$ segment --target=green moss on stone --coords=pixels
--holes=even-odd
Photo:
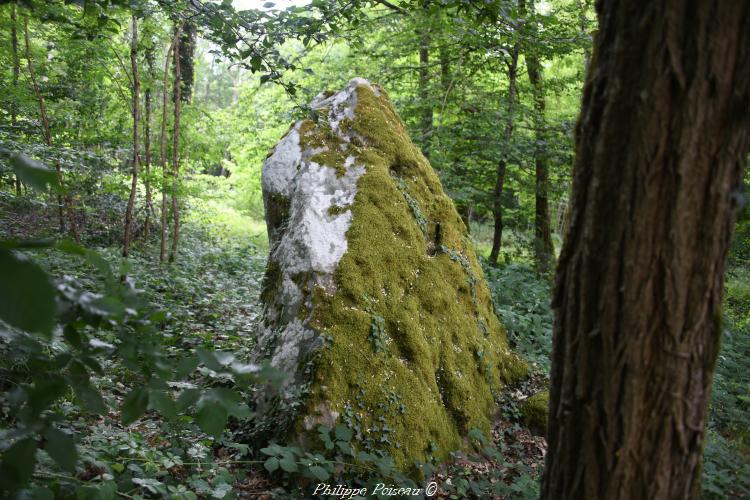
[[[524,425],[536,434],[542,435],[546,432],[549,400],[549,391],[542,391],[527,398],[521,405],[521,414]]]
[[[343,145],[344,141],[329,128],[327,120],[319,120],[317,125],[311,120],[304,120],[300,127],[300,145],[303,150],[309,149],[313,151],[320,150],[309,159],[319,164],[335,169],[339,177],[345,175],[345,160],[351,153],[344,151]],[[321,112],[326,112],[326,110],[321,110]]]
[[[327,211],[329,216],[335,217],[349,210],[349,206],[341,206],[334,204]]]
[[[462,448],[464,434],[476,427],[488,434],[495,407],[494,396],[503,384],[525,376],[526,364],[509,350],[504,329],[496,317],[489,292],[464,225],[431,166],[411,140],[384,93],[379,96],[366,86],[359,86],[355,120],[343,120],[341,128],[358,135],[361,148],[350,147],[346,154],[354,154],[367,171],[360,179],[352,211],[352,224],[347,233],[348,248],[334,275],[336,287],[333,295],[319,287],[313,294],[311,326],[329,336],[331,342],[315,356],[314,382],[303,414],[314,415],[322,406],[338,413],[341,421],[354,428],[360,449],[380,449],[390,454],[401,468],[412,468],[414,459],[446,459],[450,451]],[[329,146],[331,152],[338,149],[336,141],[331,145],[310,122],[303,125],[305,143]],[[427,235],[436,233],[439,222],[442,246],[451,252],[430,252],[431,239]],[[423,232],[408,199],[418,205],[428,229]],[[373,349],[373,324],[377,325],[380,349]]]

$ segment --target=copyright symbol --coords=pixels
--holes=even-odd
[[[438,486],[436,482],[430,482],[427,486],[425,490],[426,493],[428,497],[433,496],[437,492]]]

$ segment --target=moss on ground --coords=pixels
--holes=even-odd
[[[521,406],[521,414],[524,425],[530,429],[534,433],[540,435],[544,435],[546,431],[548,415],[549,395],[549,391],[542,391],[531,396],[524,401]]]
[[[509,350],[504,330],[494,312],[490,294],[463,223],[428,162],[412,142],[384,92],[379,96],[367,86],[358,86],[355,119],[342,121],[341,129],[357,138],[343,150],[340,139],[333,139],[322,118],[318,126],[308,119],[301,125],[301,143],[310,147],[328,147],[313,160],[340,170],[347,156],[355,156],[355,163],[366,166],[352,207],[352,223],[347,233],[348,248],[335,273],[336,290],[332,295],[319,287],[314,293],[310,325],[331,339],[315,358],[314,380],[303,416],[323,409],[338,412],[339,421],[351,426],[361,449],[386,451],[402,469],[414,466],[414,460],[446,459],[449,452],[463,447],[465,433],[476,427],[489,434],[491,417],[495,412],[494,396],[504,384],[526,375],[526,364]],[[415,219],[418,212],[425,222]]]

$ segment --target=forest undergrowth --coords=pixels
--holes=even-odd
[[[59,457],[37,452],[39,461],[28,493],[33,497],[128,498],[160,497],[181,498],[294,498],[308,494],[315,483],[337,477],[354,485],[370,485],[380,482],[397,485],[412,485],[411,480],[394,469],[389,457],[357,453],[352,449],[350,428],[321,429],[321,450],[311,453],[281,444],[259,450],[233,439],[232,430],[237,420],[226,414],[221,417],[185,411],[190,402],[180,396],[198,388],[236,390],[243,401],[250,401],[252,387],[238,384],[215,363],[250,363],[254,336],[261,313],[259,295],[267,251],[263,237],[253,232],[263,223],[236,212],[227,216],[217,197],[193,201],[178,266],[161,267],[152,259],[159,246],[156,240],[138,242],[125,268],[120,269],[119,245],[96,246],[95,251],[117,272],[125,274],[149,305],[164,314],[152,318],[165,355],[176,358],[205,350],[219,350],[215,360],[200,357],[200,364],[184,379],[170,384],[167,392],[174,403],[166,413],[152,398],[142,417],[125,426],[117,408],[128,409],[127,398],[140,379],[134,368],[114,358],[103,361],[103,371],[91,379],[109,409],[98,416],[86,410],[79,394],[70,392],[52,407],[65,434],[81,436],[76,445],[79,462],[67,471],[61,470]],[[546,447],[545,440],[526,429],[522,408],[524,400],[547,386],[553,315],[549,307],[550,284],[534,272],[531,255],[521,235],[508,240],[519,244],[506,246],[499,268],[484,266],[496,307],[507,329],[512,346],[530,361],[533,375],[517,387],[507,387],[498,400],[499,411],[490,437],[472,432],[473,453],[456,453],[448,464],[422,464],[425,477],[438,483],[438,498],[536,498]],[[715,381],[703,476],[705,498],[743,497],[750,494],[750,468],[747,464],[750,342],[750,278],[744,265],[735,264],[727,274],[726,333]],[[51,247],[24,251],[60,283],[73,283],[82,291],[103,292],[87,261]],[[3,207],[6,218],[14,218],[14,235],[2,235],[30,240],[44,235],[46,211],[27,200],[17,199]],[[115,321],[95,329],[95,344],[106,348],[118,345]],[[13,392],[4,395],[1,408],[7,420]],[[66,349],[54,340],[45,347],[52,353]],[[11,377],[4,373],[4,386]]]

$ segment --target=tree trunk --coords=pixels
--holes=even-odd
[[[548,273],[551,269],[553,257],[553,249],[551,237],[548,192],[548,168],[546,146],[546,126],[544,117],[545,109],[545,97],[542,79],[542,69],[536,56],[527,54],[526,58],[528,74],[534,97],[534,123],[536,131],[535,160],[535,234],[534,243],[535,259],[538,271],[543,274]]]
[[[146,57],[148,69],[148,83],[144,97],[144,120],[143,127],[144,149],[144,182],[146,202],[146,212],[143,231],[144,238],[148,238],[150,234],[151,217],[153,213],[153,206],[151,182],[150,173],[151,175],[151,120],[153,73],[154,55],[152,46],[146,50]]]
[[[195,25],[191,22],[185,22],[182,26],[179,48],[179,63],[181,83],[180,97],[184,103],[188,103],[192,102],[194,78],[194,59],[195,45],[197,37],[197,30]]]
[[[179,135],[180,131],[181,95],[182,84],[181,73],[180,48],[180,30],[176,28],[177,35],[175,39],[174,58],[174,109],[173,132],[173,145],[171,206],[173,215],[173,225],[172,244],[168,262],[174,262],[177,254],[180,232],[180,216],[178,198],[177,193],[179,181]]]
[[[503,156],[497,164],[496,181],[493,193],[493,206],[494,228],[492,249],[489,258],[490,265],[495,266],[497,265],[502,242],[503,222],[503,216],[502,195],[507,166],[507,154],[503,152]],[[507,151],[511,142],[513,133],[515,104],[517,93],[517,67],[519,51],[519,46],[517,42],[513,48],[510,61],[507,62],[509,83],[506,108],[506,121],[504,129],[504,138],[505,150]]]
[[[451,87],[451,76],[450,61],[448,49],[443,43],[439,48],[440,80],[441,87],[444,95],[443,100],[446,101]]]
[[[16,4],[12,2],[10,15],[11,27],[11,43],[13,62],[13,89],[16,94],[13,99],[11,105],[11,123],[14,133],[18,133],[15,129],[17,125],[17,91],[20,72],[20,59],[18,51],[17,20]],[[15,189],[17,197],[21,195],[21,179],[16,175],[15,178]]]
[[[548,164],[547,157],[545,113],[546,108],[542,69],[534,44],[538,31],[535,21],[530,21],[525,30],[528,39],[525,44],[524,52],[529,80],[531,85],[534,103],[533,121],[536,135],[535,143],[535,217],[534,254],[537,271],[542,274],[550,273],[554,256],[551,235],[551,227],[549,211],[548,188]],[[525,0],[520,0],[519,7],[522,16],[526,17],[527,5]],[[534,0],[529,0],[529,11],[533,16],[535,9]]]
[[[750,147],[750,1],[621,2],[597,1],[599,24],[577,129],[570,229],[560,259],[553,303],[555,314],[547,461],[542,486],[543,499],[687,499],[699,497],[701,461],[711,384],[722,333],[721,308],[725,262],[737,212],[743,170]]]
[[[28,28],[28,16],[24,14],[24,31],[25,53],[30,80],[32,84],[33,91],[39,105],[43,136],[45,143],[48,147],[52,147],[52,140],[51,133],[45,100],[39,88],[31,54],[29,33]],[[60,231],[65,233],[64,208],[67,213],[68,219],[69,233],[76,243],[80,243],[72,200],[68,194],[62,195],[65,191],[64,177],[59,162],[55,162],[55,169],[59,187],[57,195],[58,215]]]
[[[133,214],[138,185],[140,145],[139,139],[140,87],[138,68],[138,53],[137,49],[138,41],[138,34],[137,17],[133,13],[132,20],[132,34],[130,58],[131,58],[132,77],[133,121],[133,154],[132,165],[131,188],[126,210],[123,245],[123,250],[122,254],[124,258],[128,258],[133,222]]]
[[[579,0],[577,1],[579,12],[579,23],[580,35],[582,39],[589,37],[589,22],[586,15],[590,8],[591,0]],[[587,42],[585,42],[583,46],[584,66],[584,70],[587,71],[590,63],[591,55],[591,51]]]
[[[420,33],[419,60],[418,79],[420,104],[422,108],[420,122],[422,145],[424,155],[429,158],[430,150],[430,144],[433,126],[433,108],[430,101],[429,82],[429,55],[430,35],[428,29],[422,29]]]
[[[167,190],[169,174],[166,165],[166,130],[167,120],[169,77],[169,69],[173,52],[178,40],[179,33],[176,33],[174,38],[167,51],[165,62],[163,78],[162,99],[162,112],[160,136],[160,164],[162,171],[162,178],[161,223],[160,246],[160,263],[165,263],[167,255],[166,253],[168,230],[168,192]]]

